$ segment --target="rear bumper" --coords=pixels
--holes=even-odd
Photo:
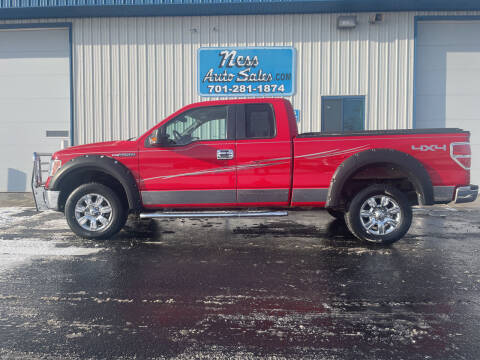
[[[476,200],[478,195],[478,189],[479,189],[478,185],[468,185],[470,186],[460,187],[456,189],[454,202],[457,203],[465,203],[472,202]]]

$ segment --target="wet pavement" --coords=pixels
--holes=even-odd
[[[403,240],[390,247],[363,246],[350,236],[341,222],[334,220],[325,212],[299,212],[282,219],[161,220],[134,224],[110,241],[89,241],[78,238],[70,232],[61,214],[50,212],[38,214],[30,208],[0,208],[0,359],[124,359],[162,358],[195,359],[201,358],[230,359],[260,358],[363,359],[477,359],[480,352],[480,207],[441,207],[430,209],[416,209],[411,231]]]

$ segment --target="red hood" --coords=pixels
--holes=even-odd
[[[54,155],[55,158],[62,157],[68,157],[72,155],[97,154],[104,154],[106,155],[119,152],[131,152],[137,150],[137,146],[136,141],[127,141],[123,140],[121,141],[112,141],[95,143],[70,147],[56,152]]]

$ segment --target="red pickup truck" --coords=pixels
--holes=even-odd
[[[124,226],[128,213],[137,213],[141,218],[176,217],[278,216],[287,214],[286,210],[326,208],[333,216],[343,218],[351,232],[362,241],[385,244],[393,243],[405,235],[412,222],[412,205],[430,205],[441,203],[475,201],[479,186],[470,185],[470,156],[469,133],[460,129],[430,129],[298,134],[294,111],[289,101],[282,99],[249,99],[202,102],[184,107],[139,137],[125,141],[113,141],[72,147],[56,152],[51,158],[48,178],[43,182],[40,156],[34,156],[33,190],[38,209],[51,209],[64,212],[69,225],[77,235],[88,238],[109,238]]]

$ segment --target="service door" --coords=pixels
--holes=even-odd
[[[70,95],[69,34],[68,29],[54,28],[50,29],[0,29],[0,192],[31,192],[30,183],[32,168],[32,152],[51,153],[61,148],[62,142],[68,141],[70,134]]]
[[[141,191],[143,204],[148,207],[211,207],[232,206],[236,205],[236,171],[235,164],[236,160],[234,134],[234,116],[231,106],[210,106],[195,108],[188,110],[164,124],[145,139],[140,152],[140,161]],[[158,138],[163,138],[163,142],[159,145],[154,143]]]

